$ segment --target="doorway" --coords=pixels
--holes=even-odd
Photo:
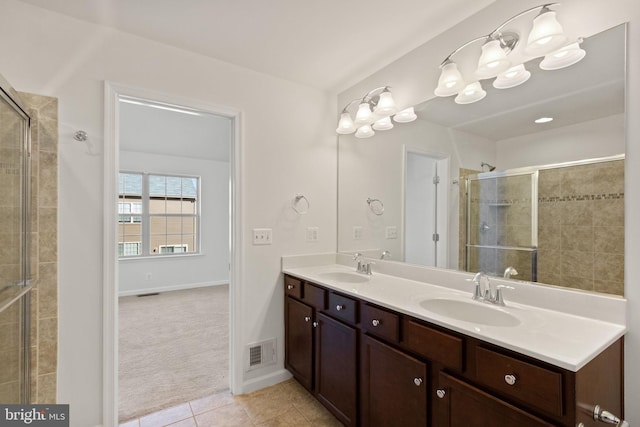
[[[405,147],[404,164],[405,175],[404,180],[404,262],[420,265],[446,268],[447,262],[447,232],[448,228],[447,213],[447,195],[448,167],[449,161],[447,157],[413,148]]]
[[[194,290],[202,293],[211,285],[228,284],[228,352],[229,368],[226,376],[231,392],[236,388],[234,336],[237,267],[235,245],[237,208],[235,191],[239,168],[237,153],[239,149],[239,115],[237,111],[133,88],[107,83],[105,138],[112,143],[105,146],[105,194],[105,425],[118,425],[118,346],[119,338],[118,327],[119,297],[130,298],[134,295],[178,295]],[[195,123],[199,120],[209,121],[207,131],[213,131],[218,139],[226,137],[225,147],[211,147],[202,142]],[[125,192],[140,193],[122,199],[122,171],[140,178],[140,186],[127,186]],[[224,232],[213,232],[212,218],[224,221],[226,225]],[[174,119],[191,123],[179,129],[164,126]],[[217,205],[211,199],[222,195],[227,199],[218,199],[217,209],[206,208],[207,203]],[[126,115],[138,113],[133,121]],[[202,273],[212,276],[203,278]]]

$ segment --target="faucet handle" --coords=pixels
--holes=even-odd
[[[353,260],[357,260],[361,258],[362,258],[362,254],[358,252],[355,252],[353,256]]]
[[[495,304],[502,306],[506,305],[505,304],[503,297],[502,289],[508,289],[512,290],[516,289],[512,286],[504,285],[501,284],[496,286],[496,293],[494,301]]]
[[[365,274],[370,275],[372,275],[372,265],[373,265],[376,263],[372,261],[367,263],[366,262],[364,270]]]
[[[474,279],[466,279],[466,281],[469,281],[475,283],[475,287],[474,294],[472,298],[474,300],[481,300],[483,299],[481,282],[483,277],[485,276],[485,273],[481,272],[477,272],[473,278]]]

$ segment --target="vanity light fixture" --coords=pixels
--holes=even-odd
[[[375,134],[374,130],[379,131],[392,129],[394,126],[391,120],[392,115],[395,122],[400,123],[406,123],[415,120],[417,117],[412,107],[399,111],[388,86],[384,86],[369,91],[364,97],[353,100],[346,105],[341,112],[336,132],[343,135],[355,133],[356,138],[369,138]],[[354,120],[349,112],[349,108],[357,103],[358,109]]]
[[[586,52],[579,47],[582,39],[568,43],[568,39],[556,17],[556,12],[549,8],[560,3],[548,3],[528,9],[510,18],[487,35],[471,40],[457,48],[443,60],[440,66],[441,72],[435,92],[436,96],[444,97],[456,95],[455,102],[461,104],[467,104],[479,101],[485,97],[486,93],[481,87],[480,80],[494,78],[493,87],[500,89],[512,88],[524,83],[530,78],[531,74],[523,65],[530,60],[544,56],[539,67],[544,70],[556,70],[575,64],[585,56]],[[505,29],[514,21],[537,10],[538,13],[532,22],[532,28],[526,39],[526,44],[518,53],[522,53],[514,64],[510,54],[518,46],[521,37],[518,33]],[[469,72],[461,72],[452,57],[471,45],[484,40],[476,69]],[[463,76],[469,76],[466,82]]]

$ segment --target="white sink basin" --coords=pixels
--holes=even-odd
[[[324,273],[319,273],[318,277],[329,280],[345,283],[363,283],[369,281],[369,278],[370,277],[355,273],[343,272],[326,272]]]
[[[512,327],[520,324],[520,320],[515,316],[498,307],[494,307],[473,301],[465,301],[443,298],[438,298],[434,299],[427,299],[420,302],[421,307],[435,314],[448,317],[454,319],[484,325],[493,326]]]

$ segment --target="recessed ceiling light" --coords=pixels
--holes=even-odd
[[[535,123],[539,124],[546,123],[553,121],[553,118],[549,117],[542,117],[535,120]]]

